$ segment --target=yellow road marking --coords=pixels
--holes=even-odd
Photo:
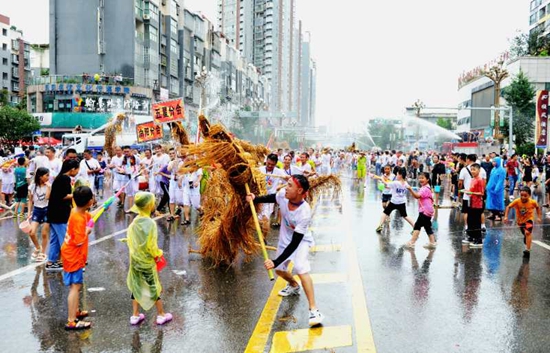
[[[316,274],[310,274],[311,277],[314,284],[314,285],[321,284],[340,283],[347,282],[350,276],[346,273],[318,273]],[[300,281],[299,276],[295,275],[294,278],[298,281]]]
[[[278,292],[284,288],[286,284],[286,281],[279,277],[276,281],[270,294],[250,339],[245,350],[245,353],[252,353],[263,352],[267,344],[273,323],[274,323],[280,305],[283,298],[278,296]],[[292,271],[293,264],[289,264],[289,271]]]
[[[273,353],[299,352],[313,350],[317,350],[348,346],[353,345],[352,334],[352,329],[349,325],[347,326],[321,327],[309,329],[302,329],[291,331],[276,332],[273,337],[273,343],[270,352]]]
[[[310,248],[310,252],[336,252],[341,251],[342,247],[342,245],[340,244],[324,244],[322,245],[316,245]]]
[[[374,340],[366,303],[366,296],[364,291],[363,284],[356,252],[351,233],[347,231],[350,243],[348,256],[350,267],[350,279],[352,291],[352,305],[354,317],[354,325],[356,340],[357,352],[376,352],[375,344]]]

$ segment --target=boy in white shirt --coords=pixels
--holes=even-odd
[[[314,240],[308,229],[311,222],[312,213],[309,205],[305,199],[309,186],[307,178],[301,175],[293,175],[288,182],[286,187],[273,194],[257,197],[251,193],[247,195],[247,201],[252,200],[256,203],[277,203],[280,207],[282,219],[279,235],[277,258],[273,260],[267,259],[264,263],[266,270],[275,269],[278,276],[288,282],[287,286],[279,292],[280,296],[286,297],[292,295],[300,295],[300,286],[288,270],[289,261],[294,262],[294,270],[297,274],[304,289],[309,305],[309,326],[316,326],[322,323],[324,317],[317,308],[315,300],[313,283],[309,274],[311,267],[308,258],[310,247],[314,245]]]

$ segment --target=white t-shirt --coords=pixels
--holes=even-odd
[[[304,234],[303,242],[307,242],[313,245],[314,241],[311,234],[308,230],[311,220],[312,215],[310,205],[304,201],[298,208],[291,212],[288,207],[289,201],[285,196],[286,188],[282,188],[276,195],[276,201],[279,205],[281,214],[281,223],[278,246],[280,248],[285,248],[290,244],[294,232]]]
[[[459,176],[459,180],[463,180],[463,189],[465,190],[469,190],[471,185],[472,176],[471,175],[470,166],[466,166],[468,167],[462,168],[462,169]],[[480,177],[484,180],[486,180],[486,173],[484,169],[480,167]],[[470,200],[470,195],[465,193],[464,192],[463,199],[466,200]]]
[[[43,167],[48,168],[50,172],[50,179],[49,177],[50,183],[51,183],[60,172],[62,167],[62,162],[59,158],[55,158],[52,160],[47,159],[44,163]]]
[[[265,175],[265,177],[267,188],[267,193],[269,194],[273,194],[277,192],[277,189],[280,184],[285,182],[285,179],[272,176],[269,175]],[[261,173],[266,174],[271,174],[277,176],[283,176],[287,175],[287,173],[281,169],[280,169],[276,167],[270,172],[267,171],[266,166],[261,166],[259,169]],[[293,169],[292,166],[291,169]]]
[[[117,168],[122,168],[123,165],[124,155],[119,156],[121,157],[114,155],[111,159],[111,164],[115,167],[113,171],[114,176],[115,180],[122,181],[128,180],[127,179],[127,178],[124,174],[120,174],[116,169]]]
[[[28,189],[33,201],[34,207],[40,208],[44,208],[48,206],[48,201],[46,198],[46,194],[49,186],[43,185],[39,187],[37,187],[34,183],[30,185]]]
[[[162,153],[160,157],[155,154],[152,158],[152,164],[153,162],[152,173],[160,172],[159,171],[170,163],[170,158],[168,154]],[[162,179],[162,175],[157,175],[155,180],[159,181]]]
[[[204,172],[200,168],[195,171],[192,173],[186,173],[182,181],[182,185],[184,193],[185,194],[199,194],[200,192],[200,182],[198,186],[191,188],[190,182],[191,183],[195,184],[195,183],[200,181]]]
[[[392,181],[395,181],[395,175],[392,173],[390,173],[390,176],[386,176],[385,174],[381,177],[383,177]],[[386,195],[387,195],[391,194],[391,189],[389,188],[383,188],[385,189],[381,192]],[[380,182],[382,182],[381,180]]]
[[[80,165],[79,176],[87,180],[92,184],[95,180],[95,175],[93,174],[88,174],[88,170],[100,169],[100,166],[97,160],[93,158],[89,160],[83,159],[80,163]]]
[[[394,181],[392,182],[387,184],[390,189],[391,195],[392,195],[391,199],[391,203],[395,204],[396,205],[405,204],[407,200],[406,197],[408,189],[407,190],[408,185],[407,183],[403,183],[403,184],[399,181]]]

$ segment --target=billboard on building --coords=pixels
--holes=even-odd
[[[537,98],[536,121],[536,125],[535,140],[537,148],[547,148],[548,119],[548,115],[549,91],[545,90],[537,91]]]
[[[494,105],[494,95],[495,93],[494,86],[491,86],[472,93],[472,108],[489,108]],[[484,129],[491,126],[491,110],[480,110],[472,109],[471,113],[470,126],[470,130],[479,130]]]

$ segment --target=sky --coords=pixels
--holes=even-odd
[[[316,113],[317,125],[325,124],[337,131],[352,131],[361,121],[378,117],[394,117],[402,115],[405,107],[420,99],[429,107],[456,107],[458,103],[457,80],[460,73],[489,62],[509,47],[509,40],[519,30],[527,31],[528,27],[530,0],[505,1],[501,0],[403,0],[381,1],[347,0],[297,0],[297,16],[303,21],[303,28],[311,33],[313,54],[317,63],[317,96]],[[11,17],[12,24],[23,30],[26,37],[32,42],[48,42],[48,0],[0,0],[0,13]],[[217,0],[185,0],[185,6],[196,12],[201,11],[216,24]]]

